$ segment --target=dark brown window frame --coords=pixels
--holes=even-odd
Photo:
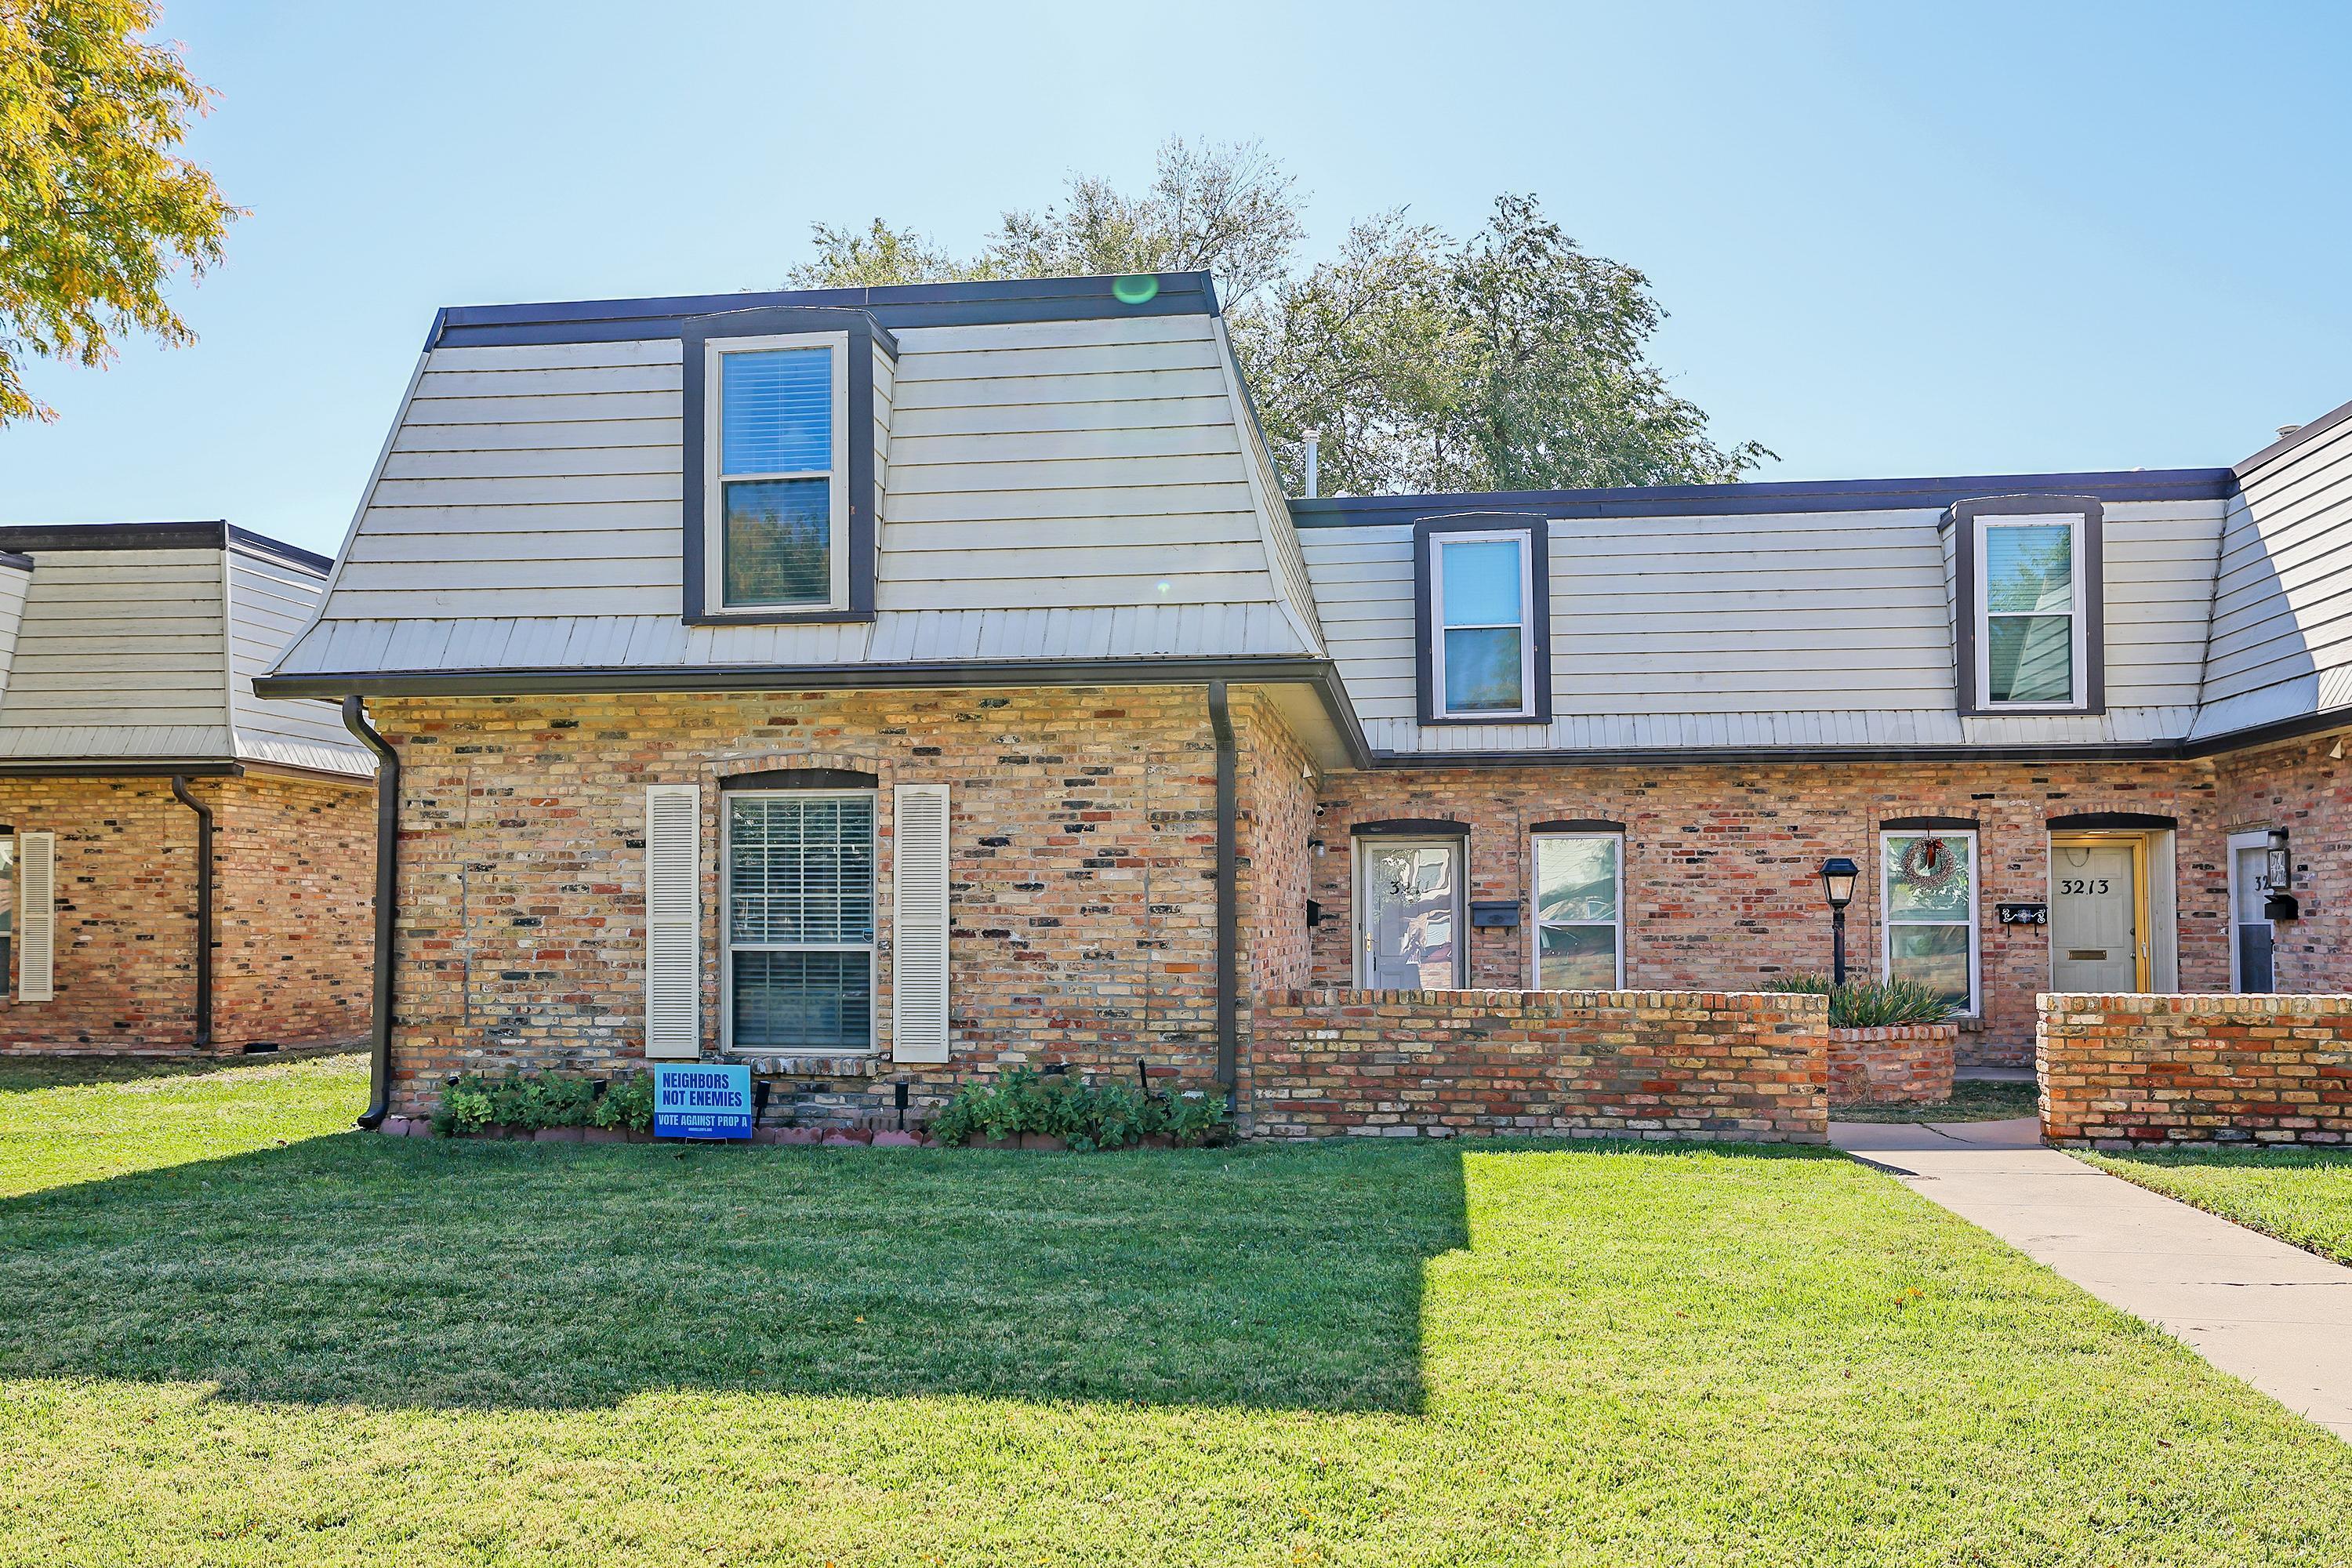
[[[712,626],[860,622],[874,619],[879,489],[874,450],[874,351],[896,363],[897,338],[863,310],[811,306],[770,306],[688,318],[682,321],[683,620],[688,625]],[[728,608],[708,605],[705,593],[708,535],[704,486],[708,416],[704,393],[709,344],[735,338],[835,332],[846,334],[846,405],[841,440],[846,442],[848,598],[846,608]]]
[[[2025,493],[1964,500],[1950,505],[1940,526],[1954,529],[1955,658],[1959,714],[1969,717],[2102,715],[2105,712],[2104,611],[2104,510],[2102,501],[2091,496]],[[2069,705],[1987,703],[1978,683],[1978,646],[1981,618],[1975,582],[1979,519],[2062,513],[2073,515],[2076,521],[2084,592],[2083,668],[2079,672],[2079,700]]]
[[[1452,513],[1419,519],[1412,524],[1418,723],[1425,727],[1468,725],[1548,725],[1552,720],[1549,572],[1549,522],[1543,515],[1525,512],[1489,511]],[[1532,712],[1517,714],[1453,714],[1443,711],[1433,684],[1435,610],[1432,592],[1433,536],[1465,532],[1518,532],[1528,536],[1529,566],[1529,623],[1526,629],[1531,646]]]

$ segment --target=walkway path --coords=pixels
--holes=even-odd
[[[2038,1123],[2026,1120],[1969,1123],[1832,1123],[1835,1145],[1895,1175],[1924,1196],[1995,1235],[2105,1300],[2165,1329],[2213,1363],[2352,1442],[2352,1270],[2112,1176],[2039,1142]]]

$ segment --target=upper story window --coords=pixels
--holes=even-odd
[[[1549,722],[1547,532],[1541,519],[1472,515],[1423,521],[1415,526],[1422,722]]]
[[[690,319],[680,328],[687,384],[684,616],[691,623],[868,619],[873,612],[876,524],[876,363],[895,356],[896,342],[861,310],[777,306]]]
[[[2102,510],[2095,500],[2026,495],[1962,502],[1952,512],[1960,532],[1955,552],[1960,616],[1963,712],[2103,712],[2103,637],[2099,626]]]
[[[750,338],[709,353],[707,371],[715,427],[710,434],[706,495],[716,495],[715,539],[705,567],[720,609],[835,609],[845,607],[848,563],[845,536],[847,489],[836,433],[845,422],[845,344],[830,333],[821,341]]]

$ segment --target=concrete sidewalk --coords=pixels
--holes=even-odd
[[[1990,1123],[1832,1123],[1834,1145],[1895,1175],[1924,1196],[1996,1236],[2103,1300],[2173,1333],[2214,1363],[2352,1442],[2352,1270],[2112,1176],[2040,1143],[2038,1123],[2027,1119]]]

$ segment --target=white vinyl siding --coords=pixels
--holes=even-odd
[[[18,839],[16,995],[21,1002],[47,1002],[54,1000],[55,900],[55,837],[51,831],[21,831]]]
[[[724,921],[722,989],[727,1048],[738,1052],[825,1054],[868,1051],[873,1045],[876,936],[876,797],[873,791],[728,791],[724,797]]]
[[[1882,972],[1887,978],[1926,984],[1947,994],[1968,1016],[1979,1016],[1979,960],[1977,834],[1967,829],[1883,832],[1880,839]],[[1930,856],[1923,851],[1906,870],[1906,857],[1929,839],[1938,844],[1948,859],[1930,866]]]
[[[427,358],[318,625],[284,658],[285,672],[588,666],[639,668],[1018,658],[1231,657],[1314,654],[1265,540],[1289,526],[1286,511],[1260,509],[1212,319],[1180,315],[900,330],[895,373],[876,382],[877,449],[884,459],[874,623],[847,625],[682,626],[681,356],[677,341],[435,350]]]
[[[689,785],[647,785],[646,830],[646,1055],[651,1059],[693,1059],[700,1055],[700,788]]]
[[[950,826],[948,784],[905,784],[894,790],[892,837],[894,900],[891,942],[893,981],[892,1040],[894,1060],[913,1063],[944,1063],[950,1058]]]
[[[2208,734],[2352,703],[2352,420],[2346,420],[2241,476],[2242,494],[2231,506],[2221,548],[2200,734]]]
[[[1552,520],[1549,530],[1551,723],[1419,725],[1416,706],[1412,527],[1400,522],[1306,527],[1300,534],[1324,634],[1373,748],[1401,752],[2108,743],[2179,738],[2196,721],[2207,606],[2223,501],[2108,502],[2104,531],[2107,711],[2103,715],[2016,713],[1959,717],[1940,510]]]

